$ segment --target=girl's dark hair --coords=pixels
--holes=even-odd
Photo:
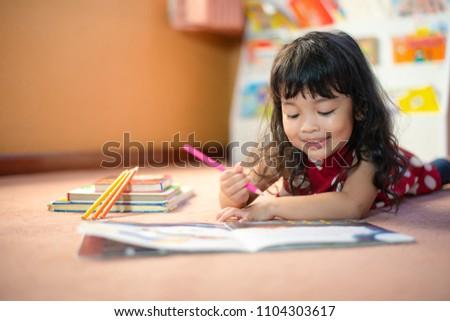
[[[330,98],[335,98],[334,91],[352,98],[354,126],[348,145],[349,149],[355,151],[357,160],[356,166],[363,160],[369,161],[377,168],[372,184],[393,199],[398,210],[399,196],[393,191],[393,184],[397,182],[406,169],[406,160],[399,152],[397,141],[393,133],[393,126],[389,108],[391,102],[374,75],[356,41],[345,32],[311,32],[282,47],[275,59],[271,70],[270,91],[273,104],[270,125],[271,144],[263,146],[261,161],[265,162],[263,168],[272,167],[272,174],[266,176],[282,175],[288,179],[291,190],[293,190],[293,179],[304,172],[304,154],[290,143],[284,131],[282,119],[281,100],[295,97],[298,93]],[[292,167],[287,163],[292,161]]]

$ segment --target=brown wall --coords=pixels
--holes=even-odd
[[[239,39],[213,35],[183,33],[171,29],[168,22],[166,0],[0,0],[0,153],[36,153],[82,151],[97,152],[105,141],[112,140],[122,141],[122,132],[129,131],[133,140],[160,142],[171,138],[178,131],[184,136],[194,131],[201,141],[214,139],[223,142],[227,142],[229,109],[238,55]]]

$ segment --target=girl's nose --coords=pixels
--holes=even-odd
[[[315,117],[307,117],[301,125],[301,129],[300,127],[301,132],[306,133],[314,132],[319,130],[320,129],[316,120]]]

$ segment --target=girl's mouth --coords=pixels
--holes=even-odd
[[[321,138],[323,139],[306,140],[302,140],[305,144],[304,148],[307,149],[316,149],[316,150],[324,148],[326,145],[328,138]]]

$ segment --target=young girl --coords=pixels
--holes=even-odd
[[[272,67],[270,83],[273,108],[270,125],[272,143],[264,146],[259,159],[249,175],[244,174],[242,166],[238,165],[224,172],[220,182],[220,204],[223,209],[216,218],[221,221],[233,218],[240,220],[267,220],[278,218],[293,220],[304,219],[360,219],[367,215],[370,209],[398,205],[400,198],[407,194],[415,195],[427,193],[441,189],[442,185],[450,182],[450,161],[441,159],[425,165],[414,155],[398,146],[393,132],[390,114],[389,99],[378,83],[357,43],[346,33],[311,32],[283,47],[276,57]],[[283,187],[278,197],[262,196],[253,204],[249,206],[258,196],[245,189],[245,184],[251,181],[263,191],[280,178],[283,177]]]

